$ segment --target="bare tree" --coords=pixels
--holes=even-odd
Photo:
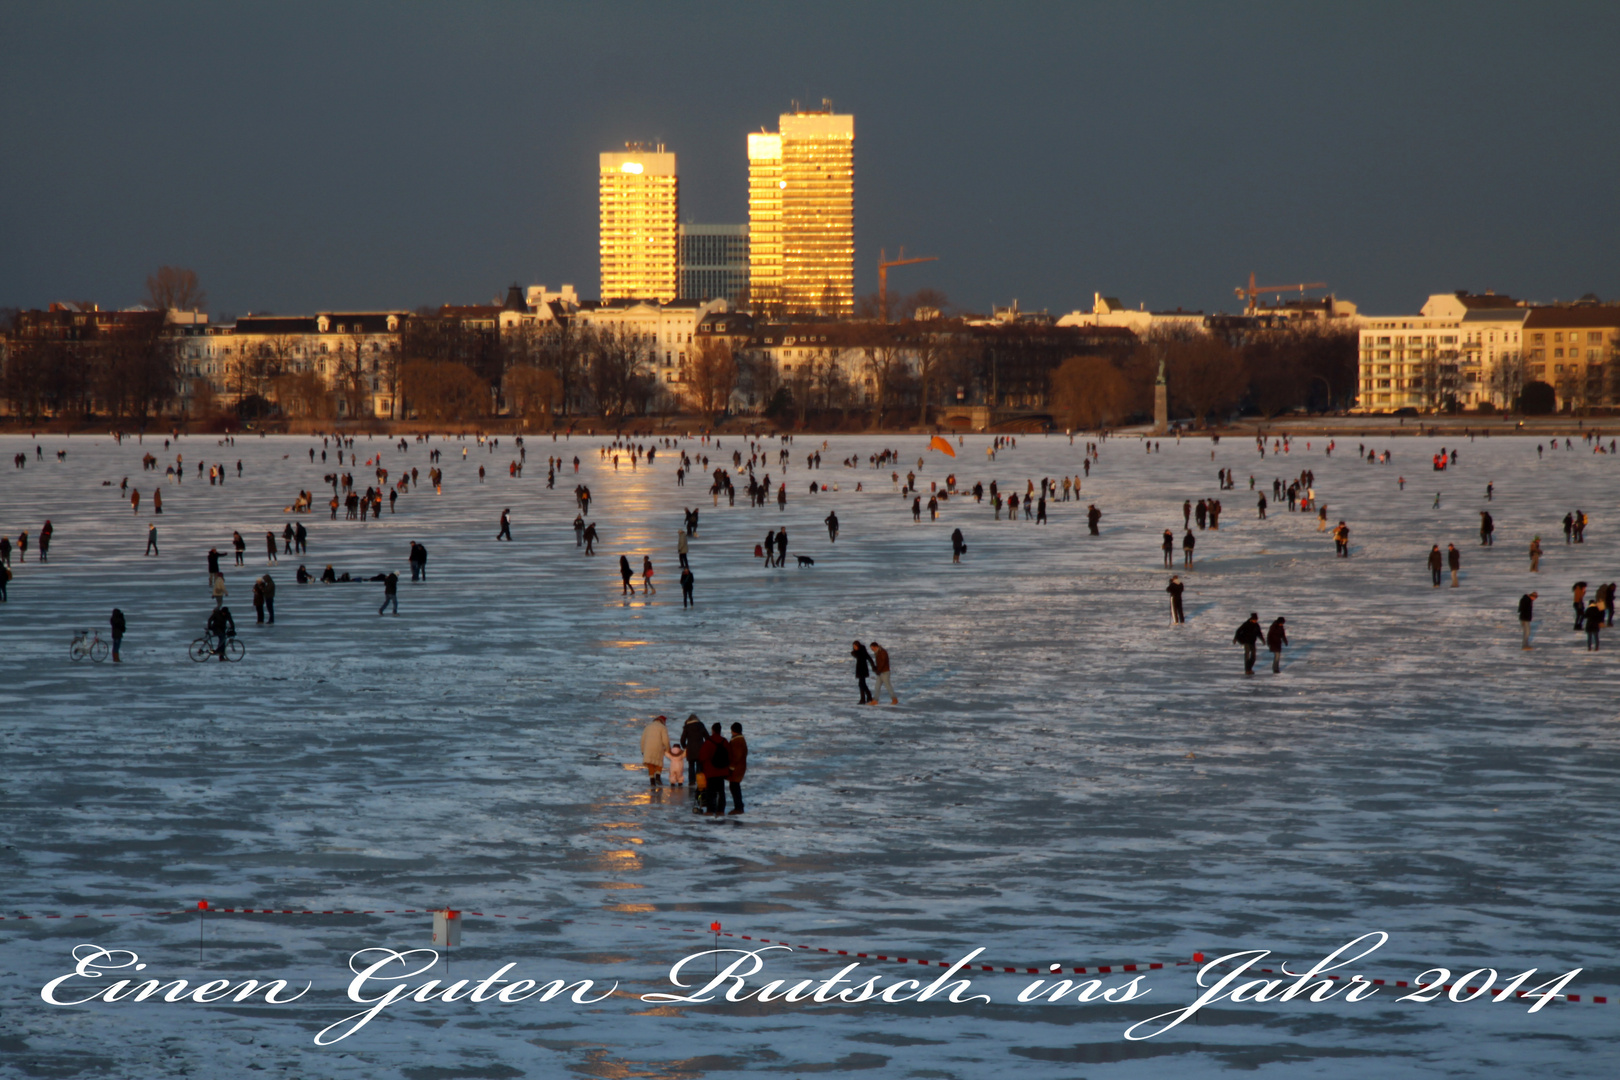
[[[510,409],[514,415],[525,418],[550,417],[554,412],[562,388],[553,370],[530,365],[508,369],[503,386]]]
[[[694,404],[712,423],[727,411],[730,398],[738,379],[738,367],[731,342],[709,338],[699,342],[693,352],[689,368],[689,388]]]
[[[1132,394],[1126,378],[1108,358],[1100,356],[1084,356],[1067,359],[1052,375],[1052,403],[1055,410],[1066,417],[1071,427],[1082,429],[1098,429],[1108,427],[1120,421],[1128,412]]]
[[[918,425],[925,426],[929,423],[929,411],[934,401],[943,372],[954,365],[957,343],[953,335],[947,331],[929,328],[926,324],[912,324],[915,340],[911,353],[917,381],[919,401]],[[938,294],[944,303],[942,294]]]
[[[652,340],[648,335],[622,327],[609,327],[597,331],[593,337],[587,376],[597,409],[606,417],[627,415],[634,405],[645,402],[651,395],[652,387],[646,371],[652,352]]]
[[[1190,413],[1196,423],[1201,423],[1208,417],[1234,408],[1242,399],[1249,383],[1241,354],[1220,339],[1210,336],[1200,336],[1189,340],[1171,341],[1165,347],[1166,370],[1172,400],[1177,407]]]
[[[371,416],[373,411],[370,407],[372,391],[370,379],[367,369],[363,336],[356,334],[351,334],[335,343],[334,376],[333,383],[349,419],[358,419]]]
[[[1501,353],[1487,376],[1487,384],[1493,400],[1507,411],[1515,407],[1526,383],[1528,370],[1523,353],[1517,349]]]
[[[156,311],[165,312],[172,310],[185,311],[207,309],[207,294],[200,286],[197,274],[191,269],[164,265],[146,279],[146,285],[149,305]]]
[[[863,356],[863,367],[872,391],[873,422],[879,427],[883,425],[890,398],[898,388],[907,367],[907,343],[902,329],[889,325],[866,323],[858,329],[858,344]]]

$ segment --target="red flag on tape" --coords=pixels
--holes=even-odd
[[[197,906],[200,911],[205,911],[209,909],[208,901],[204,900],[199,900]]]
[[[1192,957],[1194,963],[1203,963],[1205,959],[1204,953],[1200,952],[1195,952]]]
[[[721,930],[721,923],[717,921],[710,923],[710,928],[713,933],[718,934]]]

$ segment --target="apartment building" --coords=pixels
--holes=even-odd
[[[1361,316],[1358,345],[1359,375],[1357,412],[1387,412],[1409,407],[1422,411],[1444,408],[1454,401],[1458,407],[1476,408],[1481,404],[1504,406],[1517,392],[1514,379],[1505,379],[1503,365],[1516,362],[1522,343],[1523,324],[1531,308],[1513,297],[1460,292],[1431,295],[1418,314],[1398,316]]]

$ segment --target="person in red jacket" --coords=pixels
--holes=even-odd
[[[709,816],[723,816],[726,811],[725,783],[730,777],[729,745],[722,736],[720,723],[714,723],[710,734],[699,749],[699,766],[706,779],[704,812]]]

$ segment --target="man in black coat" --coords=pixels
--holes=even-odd
[[[1090,535],[1099,535],[1099,525],[1102,514],[1093,504],[1088,504],[1087,518]]]
[[[1172,620],[1174,624],[1183,624],[1185,620],[1183,606],[1183,593],[1185,587],[1177,575],[1172,575],[1165,591],[1170,595],[1172,608]]]
[[[1530,650],[1534,647],[1530,644],[1531,628],[1533,617],[1534,603],[1539,594],[1535,592],[1531,592],[1522,596],[1518,605],[1518,613],[1522,634],[1522,650]]]
[[[853,644],[851,653],[855,661],[855,675],[857,679],[860,693],[860,704],[869,704],[873,702],[874,698],[867,684],[871,668],[871,658],[864,645],[861,641],[857,640]]]
[[[1244,655],[1245,675],[1252,676],[1257,654],[1257,647],[1263,636],[1257,613],[1251,613],[1247,620],[1241,624],[1235,633],[1233,641],[1243,647]]]

